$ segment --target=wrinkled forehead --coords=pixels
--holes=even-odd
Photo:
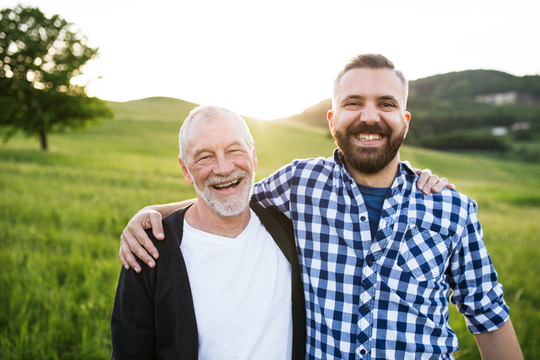
[[[236,125],[230,116],[224,113],[218,112],[220,113],[215,113],[209,116],[203,114],[199,114],[193,118],[186,130],[186,134],[188,139],[189,139],[203,135],[205,131],[209,132],[214,131],[230,131],[236,129]]]
[[[186,139],[190,148],[199,144],[210,144],[215,143],[216,145],[221,142],[226,141],[232,143],[237,143],[246,148],[250,147],[246,142],[242,129],[241,124],[229,115],[225,113],[219,113],[209,117],[195,117],[186,130]]]

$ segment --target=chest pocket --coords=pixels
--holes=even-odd
[[[443,237],[438,233],[430,230],[418,228],[415,224],[409,224],[409,228],[405,234],[400,251],[400,255],[398,259],[398,265],[410,273],[419,282],[423,282],[440,277],[445,271],[448,265],[449,255],[451,252],[451,239],[448,237]]]

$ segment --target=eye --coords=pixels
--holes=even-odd
[[[202,155],[196,160],[199,162],[207,160],[211,158],[211,156],[209,155]]]
[[[235,153],[233,154],[242,153],[244,152],[243,149],[239,148],[232,148],[234,149],[230,149],[229,152],[230,153]]]
[[[393,108],[397,106],[393,103],[389,102],[385,102],[381,104],[381,107],[388,108]]]
[[[350,101],[346,102],[345,106],[348,107],[354,107],[361,106],[361,103],[358,101]]]

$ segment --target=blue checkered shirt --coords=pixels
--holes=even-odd
[[[385,198],[375,239],[371,238],[367,210],[357,185],[345,168],[336,149],[333,157],[294,161],[255,185],[253,198],[264,206],[277,209],[293,220],[305,292],[307,324],[307,359],[356,359],[453,358],[452,353],[458,349],[458,339],[449,325],[449,296],[452,290],[451,300],[465,317],[468,328],[473,334],[496,330],[509,318],[509,310],[504,301],[502,287],[497,281],[497,275],[483,241],[481,228],[477,218],[477,205],[473,200],[453,190],[445,189],[440,193],[427,196],[416,188],[416,174],[407,164],[401,163],[396,177]]]

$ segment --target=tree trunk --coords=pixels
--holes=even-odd
[[[40,140],[41,144],[41,150],[43,151],[47,151],[48,149],[47,137],[47,133],[45,131],[41,130],[42,131],[39,131]]]

